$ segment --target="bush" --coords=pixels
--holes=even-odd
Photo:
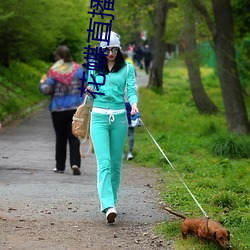
[[[11,115],[17,117],[26,109],[34,106],[39,103],[46,98],[38,89],[38,85],[42,74],[46,73],[48,68],[48,64],[40,61],[33,61],[32,66],[16,61],[11,61],[10,67],[7,69],[3,67],[0,67],[0,122],[5,123],[6,119]]]
[[[236,207],[237,205],[235,200],[232,194],[233,193],[224,192],[220,192],[222,193],[216,194],[214,195],[211,200],[210,203],[215,206],[223,208],[223,209],[226,208],[232,209]]]
[[[248,158],[249,158],[250,154],[250,150],[249,141],[247,143],[247,138],[242,138],[238,136],[234,135],[227,135],[225,136],[220,136],[213,139],[211,144],[211,150],[213,154],[233,159]]]

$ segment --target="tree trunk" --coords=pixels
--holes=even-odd
[[[193,11],[192,6],[187,6],[187,9],[185,21],[185,49],[186,61],[188,72],[190,85],[193,98],[197,108],[200,113],[206,113],[210,114],[219,112],[216,106],[211,100],[207,94],[202,83],[200,72],[200,59],[199,55],[197,51],[196,42],[196,35],[195,18],[189,14]]]
[[[229,0],[212,0],[215,24],[211,18],[204,4],[199,0],[191,0],[193,4],[199,11],[203,15],[212,34],[215,50],[218,68],[218,73],[221,86],[228,129],[231,132],[239,134],[250,134],[250,125],[244,99],[243,91],[240,84],[237,68],[234,44],[233,19],[232,8]]]
[[[250,133],[250,126],[249,122],[242,89],[240,83],[237,69],[235,48],[234,48],[233,25],[233,20],[232,9],[230,4],[230,0],[212,0],[213,8],[215,19],[215,28],[216,32],[213,37],[214,41],[216,55],[217,59],[218,69],[218,73],[221,85],[226,117],[229,131],[234,132],[238,134],[246,134]]]
[[[157,4],[156,8],[157,8],[156,12],[155,29],[155,33],[153,49],[153,59],[152,66],[150,72],[148,87],[150,88],[152,87],[156,87],[160,89],[163,89],[163,79],[162,81],[164,63],[166,50],[166,46],[163,36],[164,38],[166,24],[166,20],[168,8],[168,1],[166,0],[157,0],[156,4]]]

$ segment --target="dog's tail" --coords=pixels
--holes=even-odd
[[[170,209],[164,206],[162,206],[162,208],[172,214],[185,220],[187,217],[184,215],[180,214],[176,212],[174,212]]]

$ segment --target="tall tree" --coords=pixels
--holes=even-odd
[[[199,0],[191,0],[194,5],[200,12],[203,15],[212,34],[215,50],[218,68],[218,73],[221,86],[224,105],[228,129],[231,132],[239,134],[250,134],[250,125],[247,112],[242,89],[239,78],[236,61],[236,55],[234,45],[233,16],[230,0],[211,0],[212,2],[214,17],[214,22],[203,3]]]
[[[200,113],[207,113],[209,114],[218,112],[218,108],[216,106],[211,100],[207,94],[202,83],[200,71],[200,58],[199,54],[197,50],[196,37],[196,31],[195,18],[193,12],[194,8],[193,8],[192,4],[188,3],[185,6],[185,18],[184,37],[185,43],[184,50],[185,48],[186,61],[188,72],[190,85],[193,98],[197,108]]]
[[[167,0],[157,0],[156,3],[155,29],[155,30],[153,46],[154,54],[152,65],[150,72],[149,81],[148,86],[149,88],[154,87],[161,89],[163,88],[163,70],[165,58],[166,48],[166,43],[164,37],[165,32],[166,28],[166,23],[168,10],[173,7],[177,7],[178,6],[174,3],[170,2]]]

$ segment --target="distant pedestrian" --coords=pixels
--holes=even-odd
[[[131,124],[131,106],[126,96],[126,90],[125,93],[125,102],[127,114],[128,124],[128,132],[127,136],[128,144],[128,150],[126,159],[128,160],[132,160],[134,158],[133,154],[134,142],[134,128]],[[123,54],[125,61],[131,63],[134,67],[134,61],[130,58],[128,56],[126,52],[123,53]],[[135,71],[135,77],[136,75],[136,69]],[[137,91],[137,95],[138,97],[138,93]],[[137,85],[136,88],[137,90]]]
[[[147,44],[146,43],[145,48],[143,53],[144,61],[144,65],[146,74],[150,73],[149,72],[150,67],[152,59],[152,54],[151,50]]]
[[[125,103],[126,107],[128,123],[129,127],[128,125],[128,150],[126,159],[128,160],[132,160],[134,156],[133,157],[134,140],[134,127],[131,126],[131,106],[129,102],[127,100]]]
[[[79,88],[82,83],[79,79],[83,77],[83,68],[72,59],[71,53],[67,46],[59,46],[56,50],[54,55],[56,61],[50,69],[48,73],[48,77],[44,76],[41,80],[39,87],[42,93],[52,96],[51,97],[49,108],[51,115],[56,137],[56,149],[55,155],[56,165],[53,171],[56,173],[64,173],[66,167],[67,145],[67,140],[69,143],[69,149],[70,165],[73,171],[73,175],[81,175],[80,171],[81,159],[79,151],[80,141],[72,133],[72,118],[77,108],[83,101],[83,97],[80,97]]]
[[[143,47],[141,45],[137,45],[139,46],[135,47],[135,51],[134,52],[135,56],[135,60],[134,60],[137,66],[141,69],[143,69],[143,61],[142,63],[143,55]]]

